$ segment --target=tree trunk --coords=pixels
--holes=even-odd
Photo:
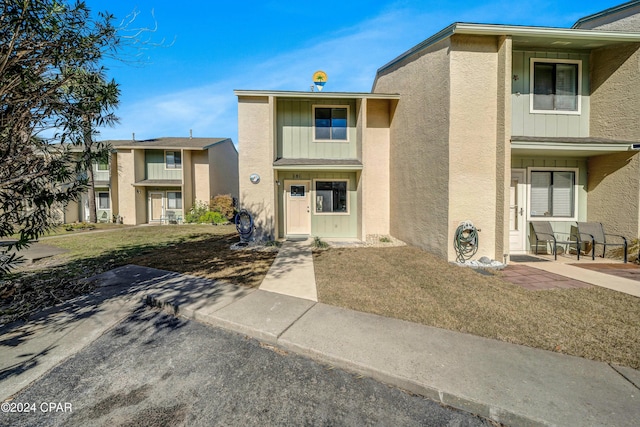
[[[84,141],[84,155],[85,165],[88,181],[88,189],[87,193],[89,210],[89,223],[97,223],[97,216],[96,201],[94,179],[93,166],[93,162],[91,150],[93,144],[91,130],[91,124],[90,120],[85,120]]]

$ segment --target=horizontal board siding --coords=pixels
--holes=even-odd
[[[182,169],[166,169],[164,150],[145,150],[145,179],[163,179],[178,180],[182,179]]]
[[[357,237],[357,227],[358,197],[357,190],[356,173],[350,172],[325,172],[303,171],[300,172],[290,171],[280,172],[278,178],[282,185],[278,186],[278,223],[281,237],[285,237],[285,217],[284,182],[287,180],[309,180],[311,188],[311,232],[312,236],[337,238],[353,238]],[[313,203],[315,196],[314,180],[319,180],[348,180],[349,215],[318,215],[313,212]]]
[[[530,51],[513,51],[512,105],[512,134],[519,136],[558,137],[589,137],[590,98],[589,67],[589,53]],[[569,59],[582,61],[581,114],[577,115],[563,114],[545,114],[537,113],[533,115],[530,111],[530,62],[530,58]]]
[[[317,158],[328,159],[357,158],[356,145],[356,106],[355,101],[339,99],[335,100],[328,99],[316,100],[304,100],[278,99],[276,108],[277,120],[277,158]],[[349,105],[348,132],[348,142],[340,141],[333,142],[329,141],[313,142],[313,105]]]
[[[587,213],[587,159],[581,158],[527,157],[513,156],[511,164],[512,169],[545,168],[578,168],[578,219],[581,221],[586,221]],[[562,233],[571,233],[571,227],[576,225],[576,221],[551,221],[551,225],[555,232]],[[527,241],[531,242],[532,239],[530,226],[527,226]],[[527,174],[527,180],[529,179]]]

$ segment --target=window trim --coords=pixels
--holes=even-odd
[[[350,142],[350,121],[351,123],[350,114],[350,105],[346,104],[331,105],[329,104],[317,104],[312,106],[312,142],[327,142],[346,143]],[[316,108],[327,108],[334,109],[341,108],[346,109],[346,139],[316,139]]]
[[[349,186],[350,180],[343,178],[338,179],[332,178],[317,178],[312,180],[312,191],[311,195],[313,200],[312,201],[312,209],[313,215],[322,216],[346,216],[350,215],[350,195]],[[346,205],[347,209],[346,212],[317,212],[316,207],[316,181],[325,182],[346,182]]]
[[[557,58],[536,58],[532,57],[530,60],[530,72],[529,76],[530,84],[530,114],[574,115],[581,115],[582,99],[582,60]],[[577,87],[577,110],[573,111],[567,110],[538,110],[534,109],[534,88],[535,80],[534,71],[536,63],[570,64],[578,64]]]
[[[165,170],[181,170],[182,168],[182,150],[164,150],[164,160]],[[170,152],[174,153],[174,167],[169,167],[168,164],[167,153]],[[179,153],[180,155],[180,162],[179,167],[175,167],[175,153]]]
[[[178,210],[182,210],[184,205],[183,201],[182,190],[178,191],[168,190],[165,192],[166,202],[167,200],[165,211],[170,210],[174,211]],[[180,202],[180,207],[173,207],[175,208],[170,207],[170,202],[169,193],[180,193],[180,198],[176,197],[172,200],[179,200]]]
[[[557,222],[578,221],[579,193],[579,168],[563,167],[527,167],[527,208],[526,217],[527,221],[544,221]],[[531,186],[532,180],[531,176],[532,172],[574,172],[574,179],[573,192],[574,196],[573,217],[531,216]]]
[[[96,191],[96,202],[97,210],[110,210],[111,208],[111,201],[110,192],[108,191]],[[108,207],[104,208],[100,207],[100,195],[102,194],[106,194],[107,196],[106,201],[107,199]]]

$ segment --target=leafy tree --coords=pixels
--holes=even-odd
[[[93,164],[97,162],[108,162],[110,146],[94,139],[96,127],[110,126],[117,123],[118,119],[112,111],[117,107],[119,99],[119,89],[117,83],[113,80],[107,82],[103,72],[89,72],[82,69],[75,71],[76,75],[65,89],[65,103],[69,105],[70,114],[67,118],[68,128],[73,129],[72,135],[82,139],[78,141],[74,141],[75,145],[82,145],[82,154],[78,164],[79,171],[85,175],[87,180],[87,195],[89,206],[89,223],[97,223],[97,216]]]
[[[79,195],[86,187],[86,179],[78,179],[78,165],[66,147],[86,142],[90,126],[109,121],[109,108],[97,107],[103,95],[93,95],[94,89],[99,93],[103,89],[114,95],[113,83],[105,83],[101,60],[108,55],[116,55],[121,42],[111,14],[102,13],[93,18],[84,2],[69,3],[56,0],[0,0],[0,242],[15,235],[18,240],[0,247],[0,272],[7,272],[19,260],[14,256],[8,256],[5,251],[13,247],[20,250],[52,228],[55,204],[66,205],[69,201],[78,199]],[[96,81],[101,81],[105,87],[88,89]]]

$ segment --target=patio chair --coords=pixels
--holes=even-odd
[[[605,233],[603,224],[598,222],[577,222],[578,228],[578,234],[580,238],[591,241],[592,245],[592,260],[595,260],[595,245],[599,244],[603,245],[603,251],[602,256],[604,259],[606,252],[606,246],[624,246],[624,256],[623,254],[624,263],[627,263],[627,259],[628,243],[626,238],[621,235],[611,234]],[[607,237],[613,237],[621,239],[622,243],[607,241]]]
[[[568,233],[564,233],[554,232],[549,221],[532,221],[531,224],[533,228],[535,240],[535,254],[538,254],[538,241],[552,242],[552,250],[555,260],[557,260],[557,244],[576,245],[577,260],[580,260],[580,240],[578,236],[574,236]],[[569,236],[569,240],[558,240],[555,234],[565,234]],[[571,240],[570,237],[575,237],[575,240]]]

